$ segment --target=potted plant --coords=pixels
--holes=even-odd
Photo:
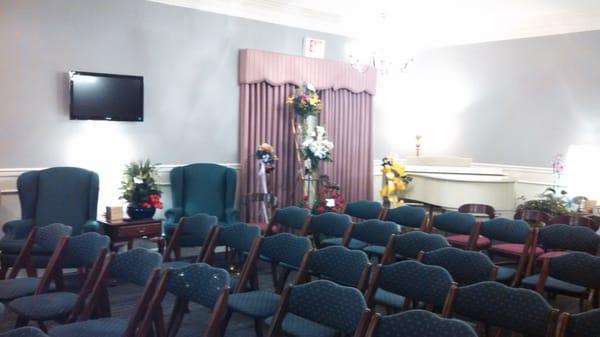
[[[162,210],[163,206],[161,199],[162,193],[158,187],[155,180],[157,174],[155,165],[151,164],[149,160],[144,161],[132,162],[126,165],[121,183],[123,192],[120,198],[128,201],[127,213],[131,219],[143,219],[152,218],[157,208]]]

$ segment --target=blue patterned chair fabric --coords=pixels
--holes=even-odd
[[[459,288],[454,303],[454,312],[458,314],[490,325],[499,327],[530,336],[546,337],[553,309],[539,293],[526,289],[512,288],[497,282],[487,281]]]
[[[61,223],[73,227],[72,234],[77,235],[89,231],[98,231],[97,212],[99,177],[95,172],[75,167],[55,167],[43,170],[26,172],[19,176],[17,183],[21,208],[21,220],[9,221],[2,227],[5,235],[0,242],[0,250],[7,252],[3,244],[6,239],[8,246],[12,246],[9,241],[25,239],[33,226],[43,226],[53,223]]]
[[[162,261],[162,257],[159,253],[150,251],[143,248],[136,248],[116,255],[112,262],[110,273],[112,277],[141,286],[145,286],[149,277],[154,269],[160,267]]]
[[[438,266],[426,265],[416,261],[408,260],[382,266],[381,272],[378,285],[380,290],[383,289],[384,291],[420,302],[433,305],[439,309],[443,306],[449,290],[453,283],[451,275],[443,268]],[[375,297],[376,301],[380,301],[376,293]]]
[[[566,329],[566,337],[596,337],[600,336],[600,309],[596,309],[585,312],[571,315],[569,322]]]
[[[351,250],[342,246],[331,246],[315,251],[311,256],[308,269],[311,273],[319,276],[320,278],[327,279],[346,286],[357,287],[361,279],[362,274],[364,270],[369,264],[368,256],[363,251]]]
[[[292,206],[288,207],[277,209],[274,215],[273,222],[280,225],[280,226],[290,228],[296,230],[301,230],[310,215],[309,209]]]
[[[343,238],[348,228],[352,225],[352,221],[351,217],[345,214],[334,213],[332,212],[329,212],[318,215],[312,216],[310,224],[310,231],[314,233],[322,234],[326,236],[338,238]]]
[[[393,249],[395,253],[405,258],[416,259],[420,251],[427,252],[450,246],[447,240],[442,236],[438,234],[431,234],[418,231],[413,231],[407,233],[396,235],[393,242]]]
[[[448,233],[468,235],[471,233],[472,229],[476,222],[475,216],[467,213],[447,212],[436,216],[435,215],[432,226],[440,230]]]
[[[330,281],[324,280],[319,280],[293,287],[290,294],[289,303],[287,310],[288,313],[285,318],[282,325],[284,332],[294,335],[307,335],[301,332],[305,325],[298,326],[293,324],[294,330],[289,329],[290,326],[286,324],[287,315],[292,314],[305,319],[309,321],[314,322],[347,335],[353,334],[359,323],[363,314],[367,307],[363,295],[357,289],[338,285]]]
[[[229,287],[230,281],[228,272],[224,269],[212,267],[210,265],[202,263],[196,263],[175,271],[170,274],[168,279],[167,290],[179,298],[183,298],[202,305],[207,308],[212,309],[216,303],[223,289]]]
[[[128,321],[123,319],[115,318],[101,318],[99,319],[93,319],[62,325],[57,325],[51,328],[47,334],[51,337],[81,337],[85,336],[110,337],[122,337],[128,326]]]
[[[219,232],[219,245],[226,246],[237,250],[241,252],[249,252],[255,239],[260,236],[260,229],[256,226],[249,225],[245,223],[238,223],[233,225],[221,228]]]
[[[37,328],[33,327],[24,327],[20,328],[8,331],[9,332],[0,333],[0,337],[49,337],[44,332]]]
[[[78,236],[73,237],[69,240],[64,259],[62,263],[62,268],[70,268],[91,267],[97,259],[99,253],[104,249],[108,249],[110,244],[110,239],[108,236],[99,234],[94,232],[89,232]]]
[[[364,244],[363,250],[370,255],[383,256],[385,251],[385,248],[391,236],[399,232],[399,228],[397,224],[390,221],[384,221],[373,219],[371,220],[366,220],[354,225],[352,232],[352,239],[349,245],[350,248],[355,248],[359,244]]]
[[[587,253],[577,252],[572,252],[565,255],[554,257],[549,260],[549,276],[556,279],[585,287],[591,289],[600,289],[600,257],[594,256]]]
[[[526,243],[530,230],[530,226],[527,222],[520,220],[513,220],[505,218],[496,218],[482,223],[480,234],[490,239],[504,242],[522,244]]]
[[[78,295],[70,292],[53,292],[23,297],[16,299],[9,303],[11,310],[31,320],[42,321],[60,319],[67,317],[75,305]],[[78,268],[91,267],[97,258],[102,249],[108,249],[110,241],[109,237],[93,232],[88,232],[72,238],[69,240],[65,256],[65,260],[62,264],[62,268]]]
[[[384,316],[380,318],[374,337],[395,337],[399,336],[406,337],[477,337],[477,335],[471,326],[464,322],[454,319],[444,319],[433,313],[423,310],[411,310],[388,316]]]
[[[466,285],[484,281],[490,281],[495,266],[488,256],[480,252],[472,251],[467,251],[452,247],[447,247],[424,253],[422,261],[424,264],[441,266],[449,272],[455,282],[461,285]]]
[[[179,245],[182,247],[189,247],[202,246],[209,234],[212,227],[216,226],[219,222],[217,217],[202,213],[199,213],[185,218],[183,222],[178,225],[183,225],[179,239]]]
[[[299,268],[304,256],[312,247],[310,240],[306,237],[301,237],[288,233],[279,233],[272,236],[265,237],[261,249],[260,254],[261,258],[271,262],[278,263],[290,268]]]
[[[383,207],[379,202],[367,200],[358,200],[360,201],[351,202],[346,205],[345,212],[349,216],[365,220],[374,219],[378,219],[380,215],[381,211]]]
[[[238,211],[235,207],[235,196],[237,180],[236,173],[234,169],[214,164],[202,163],[197,163],[173,168],[170,173],[170,177],[173,200],[173,208],[166,210],[164,228],[167,239],[171,236],[181,217],[189,217],[201,213],[209,214],[218,218],[219,225],[231,225],[238,221]]]
[[[35,244],[41,248],[46,251],[52,252],[58,245],[62,238],[72,235],[72,227],[59,223],[53,223],[43,226],[39,227],[35,236],[34,240]]]
[[[594,255],[597,253],[600,243],[600,237],[590,228],[582,226],[574,226],[563,224],[547,225],[539,231],[539,242],[545,249],[560,249],[587,252]]]
[[[414,228],[420,228],[426,216],[426,210],[421,207],[416,207],[405,205],[392,209],[388,209],[385,221],[393,221],[399,225]]]

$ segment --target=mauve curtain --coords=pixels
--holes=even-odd
[[[355,93],[345,89],[328,89],[320,91],[323,108],[320,118],[320,122],[326,129],[330,140],[334,143],[333,156],[333,162],[322,164],[322,174],[328,175],[332,181],[340,185],[340,191],[348,201],[353,201],[372,198],[373,183],[372,152],[372,96],[365,92]]]
[[[260,191],[257,178],[258,168],[255,152],[258,146],[264,142],[268,142],[274,147],[279,159],[276,163],[276,168],[270,175],[270,191],[278,197],[280,205],[287,206],[297,203],[302,195],[302,186],[297,182],[299,166],[296,155],[295,142],[291,128],[294,115],[287,105],[287,97],[294,92],[295,86],[291,84],[273,86],[265,82],[260,83],[240,84],[240,191],[241,200],[246,196]],[[242,219],[249,217],[252,221],[256,220],[256,214],[247,214],[247,210],[242,207]]]
[[[371,131],[372,97],[375,93],[376,81],[376,70],[370,66],[365,72],[358,72],[347,63],[294,56],[255,50],[241,50],[239,74],[240,94],[240,173],[239,200],[244,201],[247,195],[259,192],[257,176],[258,165],[255,156],[256,147],[264,142],[272,144],[280,159],[270,178],[271,192],[278,196],[280,208],[296,204],[301,200],[303,187],[299,177],[300,164],[297,159],[294,136],[291,130],[294,115],[287,105],[287,97],[293,93],[295,88],[303,83],[312,83],[321,93],[323,109],[319,122],[327,128],[328,136],[334,143],[334,162],[323,164],[322,174],[328,174],[331,180],[338,183],[346,200],[372,199],[372,168]],[[247,214],[248,210],[242,207],[242,218],[257,221],[256,214]]]

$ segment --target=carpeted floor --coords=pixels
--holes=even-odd
[[[112,315],[119,318],[128,319],[132,313],[142,289],[133,285],[123,284],[119,284],[110,287],[109,291],[110,295]],[[191,313],[186,316],[177,337],[198,337],[202,335],[206,327],[210,311],[198,305],[191,305]],[[241,315],[234,314],[228,326],[226,333],[226,337],[255,337],[254,326],[253,320],[247,318]],[[551,301],[554,306],[562,310],[573,312],[577,312],[578,308],[578,302],[573,299],[560,296],[555,300]],[[270,267],[266,264],[260,262],[259,269],[259,283],[261,289],[272,289],[272,284],[270,272]],[[4,332],[13,328],[15,323],[15,316],[8,309],[4,317],[0,322],[0,332]],[[173,295],[167,295],[163,304],[165,315],[165,320],[168,320],[168,316],[172,307],[173,299]],[[295,276],[292,272],[288,281],[293,280]],[[383,313],[385,310],[377,310]],[[52,326],[52,322],[47,325]]]

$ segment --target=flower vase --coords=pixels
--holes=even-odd
[[[152,208],[136,207],[128,206],[127,209],[127,213],[130,219],[133,220],[151,219],[154,215],[156,211],[156,208]]]
[[[306,172],[303,178],[303,187],[304,195],[308,196],[307,205],[313,205],[317,198],[317,189],[319,173],[318,175],[318,168],[317,170]]]

